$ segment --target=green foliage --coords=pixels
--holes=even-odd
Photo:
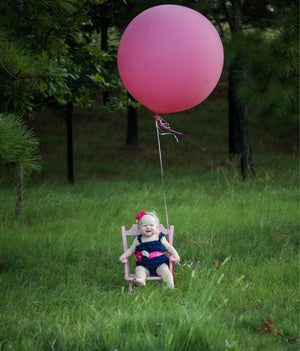
[[[38,154],[39,140],[33,135],[32,131],[28,131],[22,119],[10,114],[0,114],[0,166],[3,168],[17,170],[21,170],[23,176],[29,175],[32,171],[36,171],[40,169],[40,157]]]
[[[59,65],[57,61],[57,55],[54,51],[50,51],[51,43],[66,25],[77,6],[76,2],[72,0],[64,0],[54,1],[50,3],[43,1],[37,2],[28,0],[16,12],[11,3],[6,2],[1,4],[0,19],[1,17],[0,34],[0,43],[1,57],[0,74],[2,83],[1,94],[1,107],[2,111],[14,112],[19,115],[31,115],[34,111],[37,104],[41,103],[42,98],[46,98],[50,95],[56,97],[60,97],[54,84],[68,91],[65,81],[65,73]]]
[[[0,76],[2,83],[0,98],[2,111],[7,111],[26,116],[33,114],[37,109],[53,100],[60,105],[66,105],[69,101],[79,106],[90,106],[94,98],[97,87],[89,76],[97,73],[109,58],[101,51],[92,49],[99,43],[94,41],[95,34],[89,36],[86,31],[87,23],[91,23],[88,13],[93,6],[102,6],[106,1],[90,1],[58,0],[52,2],[27,0],[15,14],[12,4],[5,3],[0,6],[0,48],[1,52],[0,67]]]
[[[269,37],[261,33],[249,33],[243,43],[248,47],[247,53],[244,85],[240,88],[239,95],[244,102],[249,105],[249,109],[254,116],[279,118],[280,120],[284,120],[288,119],[298,121],[299,107],[299,34],[298,15],[296,5],[288,11],[283,10],[278,15],[278,21],[275,28]]]
[[[297,121],[299,112],[299,2],[290,0],[282,1],[251,0],[229,1],[217,0],[213,1],[203,1],[197,4],[191,4],[194,8],[204,13],[215,25],[221,34],[225,50],[225,60],[226,66],[233,62],[238,55],[243,59],[243,68],[240,73],[243,83],[235,88],[236,93],[243,104],[249,106],[250,119],[259,118],[269,120],[274,119],[281,122],[286,120]],[[240,28],[233,30],[233,20],[236,16],[240,16]]]

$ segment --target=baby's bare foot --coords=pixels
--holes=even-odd
[[[144,286],[142,287],[146,286],[146,284],[144,280],[139,279],[136,277],[134,277],[133,282],[133,284],[141,286]]]

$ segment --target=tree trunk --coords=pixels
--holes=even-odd
[[[240,105],[236,96],[235,90],[238,83],[238,76],[239,74],[237,70],[236,60],[229,66],[229,77],[228,102],[229,124],[229,155],[232,157],[236,155],[240,155],[242,152],[242,135],[240,119],[241,115],[245,114],[246,110],[244,106],[240,106]]]
[[[248,116],[247,109],[248,108],[244,107],[244,111],[241,116],[240,124],[241,124],[242,145],[241,166],[241,171],[243,179],[247,177],[254,177],[255,175],[252,162],[252,152],[248,134]]]
[[[126,144],[128,145],[137,146],[138,144],[138,117],[137,108],[130,105],[129,104],[127,111],[127,131]],[[130,99],[134,101],[136,100],[133,97],[128,94]]]
[[[74,183],[74,178],[73,157],[73,106],[72,102],[67,103],[66,113],[66,117],[67,137],[67,153],[68,173],[68,182],[70,183]]]
[[[228,95],[229,105],[229,154],[231,157],[236,156],[240,156],[241,168],[241,172],[244,179],[248,176],[252,178],[255,174],[252,163],[252,155],[248,132],[248,119],[247,106],[241,102],[237,94],[238,89],[244,81],[243,73],[244,67],[244,53],[239,52],[229,68],[229,91]],[[237,35],[241,33],[243,29],[242,26],[242,19],[240,6],[240,2],[237,0],[232,0],[232,5],[231,14],[225,4],[229,24],[233,35]]]
[[[15,173],[15,177],[16,195],[16,214],[19,218],[22,214],[23,204],[23,172],[22,167],[16,167]]]

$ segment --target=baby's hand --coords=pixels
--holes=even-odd
[[[170,257],[175,264],[176,264],[180,262],[180,257],[177,255],[171,255]]]
[[[124,254],[119,257],[119,261],[122,263],[125,263],[123,262],[126,258],[124,256]]]

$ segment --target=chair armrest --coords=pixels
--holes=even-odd
[[[123,263],[124,264],[128,262],[128,259],[124,259],[120,261]]]
[[[175,262],[175,258],[171,257],[169,257],[169,259],[171,262]]]

